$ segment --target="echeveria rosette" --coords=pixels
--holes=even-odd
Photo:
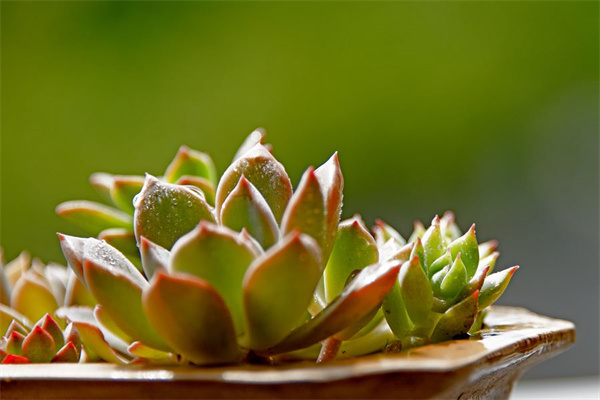
[[[412,249],[408,258],[403,264],[393,289],[386,297],[383,307],[387,322],[404,349],[422,344],[439,342],[462,336],[480,327],[485,309],[496,301],[504,291],[518,266],[513,267],[497,273],[491,273],[499,254],[495,249],[498,244],[494,241],[477,244],[474,225],[462,236],[454,220],[454,215],[448,211],[441,219],[436,216],[426,231],[419,222],[415,224],[415,232],[411,235]],[[395,243],[395,248],[400,248],[405,240],[391,226],[379,221],[374,229],[377,244],[388,247]]]

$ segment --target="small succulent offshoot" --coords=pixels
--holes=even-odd
[[[40,362],[64,360],[61,327],[77,333],[76,354],[69,350],[69,361],[104,361],[116,363],[186,363],[206,365],[314,359],[320,362],[453,339],[479,328],[487,307],[501,295],[516,268],[490,275],[498,254],[492,241],[477,245],[474,227],[462,236],[450,212],[434,220],[427,230],[419,224],[407,243],[395,229],[379,220],[371,234],[359,215],[340,222],[344,182],[337,153],[318,168],[308,167],[295,190],[282,164],[274,157],[261,129],[250,134],[219,179],[210,156],[183,146],[161,177],[93,174],[90,182],[112,205],[83,201],[66,202],[57,207],[57,213],[96,237],[83,238],[59,234],[61,248],[70,268],[38,265],[30,268],[25,254],[0,270],[4,292],[0,309],[4,362]]]

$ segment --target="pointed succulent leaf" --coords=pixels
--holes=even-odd
[[[172,353],[160,351],[147,346],[144,343],[136,341],[130,345],[126,350],[133,356],[151,360],[163,362],[167,363],[176,361],[175,357]]]
[[[342,208],[344,180],[339,162],[337,152],[330,157],[328,161],[315,170],[315,174],[324,197],[325,205],[325,225],[326,227],[325,240],[322,246],[322,258],[324,263],[328,258],[334,245],[340,220]]]
[[[450,248],[453,259],[456,258],[457,254],[460,252],[462,256],[462,261],[467,271],[467,276],[469,280],[475,275],[479,262],[479,250],[475,234],[475,225],[473,224],[467,233],[452,242],[449,247]]]
[[[236,335],[231,316],[223,299],[211,285],[204,280],[188,274],[178,274],[167,275],[160,270],[152,279],[151,284],[144,290],[143,299],[144,311],[154,327],[174,350],[196,364],[219,364],[239,361],[240,353],[236,340]]]
[[[18,355],[22,355],[22,345],[26,335],[16,331],[12,331],[9,336],[8,334],[8,339],[6,343],[6,352],[10,354]]]
[[[84,260],[84,275],[90,291],[113,321],[128,335],[135,340],[142,341],[155,348],[169,350],[165,343],[151,326],[142,309],[141,297],[142,291],[148,284],[135,269],[139,277],[133,279],[130,274],[124,273],[123,269],[109,263],[95,260]],[[140,280],[145,283],[140,284]]]
[[[16,320],[11,320],[10,324],[3,335],[3,336],[8,337],[14,331],[18,332],[24,335],[28,335],[28,329],[27,329],[20,323]],[[0,335],[2,335],[2,332],[0,332]]]
[[[379,249],[379,260],[381,261],[394,260],[404,262],[408,261],[415,245],[415,243],[408,243],[401,247],[395,239],[391,239],[381,247]]]
[[[417,325],[423,325],[427,323],[429,313],[433,304],[433,293],[428,279],[423,271],[419,258],[416,256],[409,261],[403,264],[399,274],[398,280],[401,290],[402,297],[408,314],[411,320]]]
[[[441,297],[441,284],[443,280],[450,270],[451,264],[449,264],[433,275],[430,280],[432,290],[435,296]]]
[[[439,217],[436,215],[430,226],[423,235],[422,242],[424,253],[424,258],[422,261],[426,268],[427,271],[432,263],[444,254],[444,245]]]
[[[479,308],[483,309],[494,303],[503,293],[508,285],[513,275],[520,266],[515,266],[505,270],[497,272],[487,276],[482,286],[479,298]]]
[[[391,226],[380,219],[376,219],[375,225],[372,229],[375,238],[378,246],[382,246],[391,239],[394,239],[400,246],[404,246],[406,243],[406,241],[399,232],[398,232]]]
[[[428,270],[428,276],[431,278],[437,273],[443,269],[444,267],[452,265],[453,261],[452,258],[451,253],[448,249],[446,252],[431,264]]]
[[[30,363],[30,360],[25,357],[17,355],[9,354],[3,359],[2,364],[23,364]]]
[[[93,310],[93,314],[98,324],[105,329],[109,331],[117,337],[124,341],[126,343],[132,343],[133,339],[122,330],[115,322],[105,310],[101,304],[97,304]]]
[[[65,341],[67,344],[70,343],[74,345],[78,353],[82,352],[81,351],[81,345],[82,347],[81,339],[76,327],[74,326],[72,322],[70,322],[65,329],[64,332]]]
[[[233,159],[235,161],[245,154],[245,153],[251,149],[257,144],[263,144],[265,136],[265,130],[262,128],[257,128],[252,132],[248,135],[242,144],[237,151]]]
[[[477,314],[477,315],[473,324],[469,331],[469,334],[473,334],[477,333],[477,331],[481,330],[483,326],[483,322],[486,316],[489,309],[487,308],[482,310]]]
[[[54,342],[57,349],[65,345],[64,339],[63,332],[60,327],[57,323],[49,314],[45,314],[42,318],[38,323],[39,326],[51,336]]]
[[[411,235],[408,240],[408,242],[413,242],[422,237],[426,230],[422,222],[418,220],[415,220],[413,224],[413,231]]]
[[[230,228],[236,231],[240,231],[245,228],[249,233],[253,237],[260,243],[263,248],[269,248],[277,241],[279,234],[279,229],[274,216],[269,206],[264,198],[258,190],[243,175],[234,189],[230,192],[221,209],[220,220],[221,224]]]
[[[381,322],[383,318],[380,307],[374,307],[371,312],[361,318],[356,320],[341,331],[337,333],[333,336],[336,340],[344,341],[356,338],[364,335],[377,326],[377,324]]]
[[[187,187],[163,183],[151,175],[147,175],[143,188],[135,201],[134,226],[137,241],[142,236],[169,250],[177,240],[186,233],[190,231],[202,220],[215,222],[213,212],[202,195]]]
[[[89,180],[90,184],[101,196],[105,201],[111,202],[112,200],[110,193],[113,183],[113,175],[108,173],[98,172],[90,175]]]
[[[136,242],[135,236],[131,230],[124,229],[120,228],[113,228],[104,230],[98,234],[97,238],[104,241],[118,250],[124,254],[129,255],[139,256],[139,251]]]
[[[377,246],[371,234],[368,232],[359,218],[356,217],[349,220],[343,221],[339,226],[336,240],[324,273],[325,292],[327,301],[330,302],[344,290],[348,278],[353,271],[362,269],[377,262],[379,257]]]
[[[311,236],[317,243],[322,250],[325,246],[327,229],[326,228],[325,202],[321,188],[313,167],[310,167],[303,175],[296,191],[290,200],[284,214],[281,225],[282,235],[285,236],[295,230]]]
[[[140,251],[143,269],[146,276],[150,280],[157,270],[166,270],[168,267],[170,256],[170,252],[164,248],[154,243],[142,236],[140,239]]]
[[[461,231],[455,221],[455,217],[454,213],[450,211],[446,211],[440,220],[440,228],[441,226],[443,236],[451,241],[456,239],[461,236]]]
[[[22,355],[34,363],[47,363],[54,357],[56,350],[56,345],[51,335],[38,325],[34,327],[30,333],[24,338],[22,346]]]
[[[179,178],[175,183],[177,185],[190,186],[199,189],[203,194],[206,200],[209,205],[214,206],[215,202],[215,185],[208,180],[197,176],[184,175]]]
[[[427,275],[427,270],[423,260],[424,260],[424,249],[421,238],[417,238],[416,240],[409,259],[413,259],[414,257],[418,257],[419,263],[424,271]]]
[[[19,312],[10,307],[0,303],[0,335],[7,331],[12,321],[15,320],[19,322],[23,326],[28,328],[32,326],[30,320],[25,316]]]
[[[494,251],[490,254],[480,259],[479,264],[477,270],[477,272],[486,268],[486,267],[490,267],[489,272],[490,274],[493,270],[495,266],[497,260],[499,256],[499,252]]]
[[[144,177],[140,176],[117,176],[113,176],[113,183],[111,187],[110,193],[112,201],[118,208],[132,215],[134,211],[133,201],[134,197],[141,191],[144,183]]]
[[[85,286],[82,280],[78,278],[74,271],[71,269],[69,272],[65,294],[64,306],[69,306],[76,305],[93,307],[97,302],[89,292]]]
[[[242,243],[244,243],[248,248],[252,249],[253,253],[257,255],[257,256],[263,254],[264,250],[258,241],[250,235],[246,229],[242,229],[238,236],[238,240]]]
[[[215,201],[216,205],[217,214],[220,214],[222,206],[230,192],[234,189],[243,174],[258,190],[263,196],[269,205],[278,223],[280,222],[286,207],[292,195],[292,186],[289,178],[282,164],[279,163],[263,145],[257,144],[238,159],[232,163],[222,176],[217,188]]]
[[[478,270],[476,274],[468,283],[463,289],[459,295],[457,299],[462,299],[470,295],[476,291],[480,291],[481,296],[481,290],[485,281],[485,279],[490,271],[490,267],[486,267],[485,269]]]
[[[192,149],[186,146],[181,146],[178,151],[174,159],[167,168],[164,175],[165,180],[170,183],[174,183],[181,177],[187,175],[200,177],[206,179],[213,184],[216,184],[217,175],[215,166],[209,155]]]
[[[80,354],[77,349],[73,343],[69,342],[62,347],[51,360],[52,363],[78,363]]]
[[[389,261],[371,265],[363,269],[352,281],[337,298],[332,301],[325,309],[309,321],[293,331],[280,343],[268,350],[267,353],[274,354],[287,352],[310,346],[335,334],[348,327],[351,323],[368,315],[372,310],[380,305],[384,298],[392,288],[396,280],[401,263],[397,261]]]
[[[245,341],[250,349],[265,349],[274,345],[284,338],[288,333],[302,322],[306,315],[307,309],[322,273],[321,256],[319,247],[311,237],[295,231],[254,261],[248,269],[243,282],[243,299],[247,325]]]
[[[440,292],[442,297],[446,299],[452,299],[464,288],[467,283],[467,271],[461,259],[461,253],[458,253],[451,267],[440,284]]]
[[[383,302],[382,307],[385,318],[389,326],[396,336],[399,339],[409,335],[414,326],[407,312],[402,296],[402,292],[397,279],[392,289],[386,296]]]
[[[181,238],[173,248],[168,268],[170,272],[182,272],[194,275],[207,281],[223,298],[232,315],[237,334],[243,332],[242,285],[243,277],[250,264],[257,255],[246,243],[240,240],[237,233],[225,227],[203,221],[192,231]]]
[[[474,323],[478,310],[478,302],[479,292],[477,291],[459,303],[453,306],[444,313],[435,328],[431,336],[431,340],[434,344],[442,341],[449,340],[458,335],[466,334]]]
[[[56,213],[61,217],[87,231],[89,234],[96,235],[103,230],[110,228],[118,228],[131,229],[132,223],[132,219],[130,215],[122,211],[103,204],[85,200],[77,200],[75,201],[69,201],[62,203],[56,207]]]
[[[8,355],[8,353],[0,347],[0,364]]]
[[[73,321],[72,323],[78,333],[85,351],[89,358],[94,359],[99,358],[110,363],[121,364],[126,363],[126,360],[117,354],[108,343],[105,339],[103,334],[99,328],[90,323],[79,321],[80,322]]]
[[[13,289],[11,297],[11,307],[16,311],[22,314],[29,319],[33,321],[37,321],[47,313],[53,313],[58,307],[58,303],[51,291],[47,282],[31,271],[27,271],[19,280]]]
[[[498,246],[498,241],[496,240],[489,240],[478,245],[479,253],[480,260],[481,260],[495,252]]]

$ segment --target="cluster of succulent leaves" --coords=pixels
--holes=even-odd
[[[90,182],[112,205],[86,201],[70,201],[57,206],[57,213],[96,237],[83,238],[58,234],[69,269],[56,265],[25,267],[24,255],[0,270],[0,276],[6,289],[0,308],[6,348],[17,323],[26,330],[32,320],[51,320],[74,327],[83,346],[78,353],[80,361],[187,363],[199,365],[309,358],[331,359],[340,356],[357,356],[383,350],[393,351],[455,338],[480,328],[487,308],[503,293],[516,267],[491,275],[497,256],[495,241],[477,244],[474,227],[462,236],[451,212],[435,218],[427,230],[419,222],[408,241],[390,226],[380,220],[370,233],[359,215],[341,222],[343,178],[336,153],[320,167],[307,169],[295,190],[282,164],[274,158],[269,145],[263,145],[264,133],[258,129],[247,138],[219,180],[210,156],[182,146],[162,177],[93,174]],[[30,332],[37,332],[44,322],[38,322]]]

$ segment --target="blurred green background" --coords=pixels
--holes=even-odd
[[[477,221],[479,239],[500,239],[500,266],[522,265],[502,301],[577,322],[579,343],[565,354],[534,369],[529,376],[598,374],[598,107],[598,2],[6,2],[1,3],[1,243],[9,260],[24,248],[45,260],[62,261],[55,232],[81,233],[54,216],[54,207],[63,200],[96,197],[86,180],[93,171],[161,174],[181,143],[211,153],[222,172],[246,134],[259,125],[265,127],[278,159],[284,163],[295,185],[306,166],[321,164],[338,149],[346,180],[345,217],[360,211],[369,223],[380,216],[408,235],[413,219],[429,220],[437,213],[453,209],[463,229]]]

